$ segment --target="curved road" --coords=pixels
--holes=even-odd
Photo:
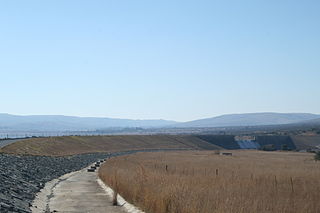
[[[77,212],[90,213],[88,212],[97,213],[123,213],[127,212],[122,207],[118,206],[113,206],[111,197],[104,191],[97,181],[98,177],[96,172],[87,172],[87,168],[79,171],[67,174],[53,181],[49,182],[44,189],[37,196],[33,204],[32,211],[37,213],[44,212],[66,212],[66,213]]]
[[[23,139],[7,139],[3,140],[4,139],[0,140],[0,148],[1,148],[12,143],[22,140],[25,140]]]

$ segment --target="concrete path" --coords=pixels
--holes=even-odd
[[[44,189],[38,194],[36,199],[32,205],[37,206],[32,208],[32,212],[81,212],[104,213],[122,213],[126,212],[123,207],[117,206],[113,206],[111,198],[101,187],[97,182],[98,178],[96,172],[89,172],[85,169],[76,172],[68,174],[48,183]]]
[[[7,139],[3,140],[4,139],[0,140],[0,148],[1,148],[12,143],[23,140],[25,139]]]

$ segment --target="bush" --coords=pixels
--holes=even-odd
[[[275,151],[276,149],[274,145],[275,144],[266,144],[268,145],[264,145],[262,148],[263,151]]]
[[[320,161],[320,151],[317,151],[314,157],[314,158],[316,161]]]
[[[281,146],[281,150],[286,151],[290,150],[289,149],[287,144],[282,144]]]

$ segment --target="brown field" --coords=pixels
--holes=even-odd
[[[220,149],[220,147],[213,145],[194,136],[154,135],[128,135],[124,136],[69,136],[59,137],[37,138],[33,138],[16,142],[6,146],[0,150],[0,152],[15,154],[58,156],[78,154],[100,152],[109,152],[133,150],[146,149],[175,149],[179,148],[184,149]]]
[[[99,174],[104,181],[127,200],[149,213],[230,213],[262,213],[266,212],[297,213],[315,213],[320,212],[320,162],[314,162],[312,154],[288,152],[236,151],[232,151],[234,156],[224,156],[218,155],[213,151],[183,151],[179,152],[141,153],[109,159],[100,169]]]

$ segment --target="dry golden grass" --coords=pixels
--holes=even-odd
[[[0,150],[1,152],[15,154],[41,155],[58,156],[78,154],[100,152],[109,152],[133,150],[146,149],[175,149],[179,148],[188,149],[215,149],[219,147],[204,141],[194,136],[185,136],[163,135],[125,135],[123,136],[69,136],[59,137],[35,138],[19,141],[6,146]]]
[[[142,153],[110,159],[101,168],[99,172],[100,177],[126,199],[149,213],[223,213],[254,213],[277,212],[315,213],[320,212],[320,163],[313,161],[313,155],[307,154],[288,152],[233,151],[233,156],[220,156],[211,151],[185,151],[181,152]]]

